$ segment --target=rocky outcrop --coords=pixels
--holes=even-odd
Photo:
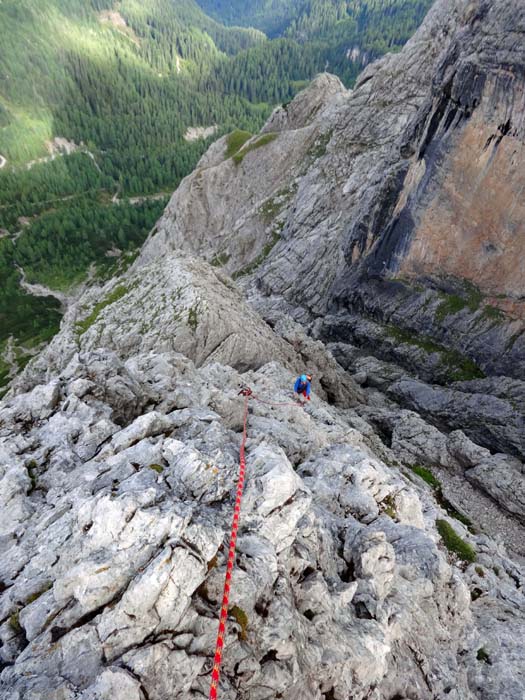
[[[389,200],[381,200],[382,216],[375,216],[376,199],[352,231],[346,253],[347,269],[337,285],[339,299],[351,307],[362,306],[374,317],[426,335],[473,358],[485,371],[523,378],[525,371],[523,284],[520,253],[525,242],[520,188],[522,165],[516,154],[521,151],[525,136],[523,103],[525,54],[521,37],[525,27],[524,9],[511,2],[471,2],[464,16],[464,24],[440,59],[430,92],[406,131],[399,149],[403,173]],[[356,272],[356,281],[349,285],[344,279]],[[401,278],[405,283],[388,283],[389,278]]]
[[[496,689],[504,700],[523,688],[517,648],[525,628],[522,570],[511,560],[522,555],[523,529],[498,517],[469,530],[431,488],[403,465],[423,462],[482,484],[489,497],[522,520],[524,495],[516,487],[517,460],[506,482],[494,477],[494,458],[459,431],[447,437],[414,413],[399,410],[388,397],[388,385],[407,380],[401,369],[362,361],[355,382],[320,341],[307,336],[302,327],[277,311],[265,322],[248,306],[231,280],[202,261],[171,256],[134,269],[102,289],[91,288],[68,312],[61,332],[45,353],[34,361],[0,408],[0,643],[2,698],[93,700],[112,694],[117,700],[207,697],[225,566],[225,539],[230,522],[243,419],[239,387],[248,383],[262,401],[251,402],[247,450],[248,472],[232,593],[221,697],[306,699],[415,697],[431,700],[442,695],[463,699],[482,697]],[[314,371],[314,399],[306,410],[291,402],[290,390],[299,366]],[[488,616],[509,620],[512,631],[500,624],[487,643]],[[350,354],[333,347],[343,365]],[[471,514],[470,505],[457,504],[463,513]]]
[[[135,268],[119,279],[110,281],[104,288],[92,287],[67,312],[59,335],[14,384],[12,392],[27,390],[64,369],[75,355],[89,353],[103,360],[105,353],[114,353],[123,361],[139,352],[177,352],[191,359],[198,366],[220,362],[242,371],[256,369],[270,361],[278,361],[288,368],[306,368],[315,375],[315,387],[322,397],[329,396],[336,404],[347,407],[364,398],[358,387],[320,343],[308,339],[304,330],[288,321],[281,321],[282,332],[280,336],[251,309],[234,283],[222,272],[197,259],[184,258],[171,254],[161,261],[155,260],[148,265]],[[130,389],[130,406],[134,405],[134,388]]]
[[[14,383],[0,411],[0,695],[7,700],[198,699],[208,694],[243,422],[242,384],[252,386],[247,443],[247,474],[220,693],[225,700],[348,700],[516,700],[525,694],[521,648],[525,624],[523,563],[525,551],[523,332],[519,284],[520,203],[510,188],[519,183],[522,8],[511,2],[439,0],[405,50],[368,67],[352,92],[324,74],[290,104],[276,110],[261,133],[237,148],[238,135],[218,140],[179,188],[134,266],[118,279],[88,289],[68,307],[60,334]],[[314,373],[314,395],[305,409],[290,397],[293,378],[306,369]],[[492,188],[503,200],[491,207],[486,194]]]
[[[0,622],[2,698],[127,699],[201,698],[207,694],[225,566],[224,538],[229,525],[238,459],[241,400],[237,396],[239,384],[249,383],[259,395],[287,403],[286,391],[295,376],[276,361],[244,374],[215,362],[199,368],[189,359],[172,351],[148,350],[121,360],[111,351],[77,354],[54,381],[6,401],[0,410],[0,471],[2,502]],[[503,699],[516,697],[507,689],[519,687],[520,656],[512,651],[524,627],[521,577],[507,556],[485,537],[473,535],[439,508],[424,485],[416,485],[375,457],[362,433],[351,427],[358,417],[345,409],[337,409],[316,397],[309,409],[251,403],[248,449],[248,474],[233,585],[221,697],[311,699],[416,697],[430,700],[443,694],[465,700],[497,686]],[[447,552],[435,528],[436,518],[444,518],[478,550],[479,563],[468,568]],[[513,640],[505,627],[485,640],[486,616],[512,615]],[[488,677],[480,650],[495,662]]]
[[[515,380],[488,379],[454,383],[450,388],[429,385],[411,376],[398,365],[381,361],[374,357],[361,355],[353,345],[334,344],[329,347],[334,355],[367,392],[368,404],[357,408],[360,414],[373,424],[384,444],[388,446],[402,464],[426,466],[439,473],[446,472],[446,487],[454,485],[455,490],[465,479],[480,493],[490,498],[515,519],[524,522],[523,498],[525,445],[523,441],[525,415],[522,404],[523,384]],[[457,501],[452,490],[451,500],[468,512],[468,501]],[[496,511],[489,519],[505,521],[507,516]],[[476,508],[473,516],[476,521],[483,520],[483,511]],[[465,485],[464,492],[470,493],[474,490]],[[520,546],[514,550],[525,553],[525,549]],[[406,410],[400,406],[409,407],[414,410]]]
[[[422,345],[427,339],[472,361],[485,375],[525,376],[525,344],[521,256],[525,236],[520,191],[524,129],[523,94],[523,7],[509,0],[437,1],[419,31],[400,54],[385,57],[366,68],[353,91],[346,91],[334,77],[321,76],[290,105],[276,110],[263,131],[264,137],[254,137],[238,159],[227,158],[227,140],[219,141],[177,192],[143,253],[143,262],[173,249],[183,249],[223,264],[228,272],[243,276],[252,299],[261,310],[276,307],[293,312],[296,318],[313,320],[330,310],[341,310],[347,328],[365,317],[387,330],[409,333]]]
[[[431,416],[436,423],[449,428],[462,428],[479,444],[504,452],[509,452],[525,458],[525,417],[518,412],[510,401],[495,397],[484,393],[466,392],[430,386],[414,379],[404,379],[392,384],[388,391],[395,397],[421,414]]]

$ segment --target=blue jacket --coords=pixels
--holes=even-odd
[[[304,384],[301,380],[301,376],[300,378],[299,376],[295,383],[294,390],[297,393],[303,393],[306,389],[306,396],[309,397],[311,392],[311,383],[308,381],[304,382]]]

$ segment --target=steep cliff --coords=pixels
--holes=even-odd
[[[463,25],[440,60],[429,94],[406,131],[400,147],[402,174],[377,216],[377,200],[364,209],[345,243],[346,268],[336,284],[336,300],[351,309],[362,305],[370,315],[384,322],[391,320],[415,332],[421,332],[472,357],[489,374],[502,373],[519,378],[525,377],[523,250],[525,243],[523,199],[523,147],[525,136],[525,115],[523,104],[525,65],[525,10],[511,2],[479,3],[469,4]],[[435,292],[425,292],[420,285]]]
[[[523,248],[525,235],[522,198],[524,121],[523,98],[525,9],[514,2],[436,2],[419,31],[400,54],[388,56],[365,69],[353,92],[345,91],[335,78],[322,75],[300,99],[274,113],[263,131],[267,138],[255,137],[232,160],[227,141],[219,142],[175,195],[144,253],[147,259],[170,248],[191,250],[225,265],[227,271],[251,276],[251,291],[266,309],[285,299],[298,317],[309,319],[336,313],[319,333],[334,338],[343,316],[359,332],[359,315],[378,322],[383,344],[393,330],[402,331],[415,348],[428,338],[469,358],[479,367],[473,378],[488,374],[503,374],[518,378],[525,376],[525,342],[523,312]]]

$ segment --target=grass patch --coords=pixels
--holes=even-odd
[[[236,153],[233,157],[234,162],[238,165],[241,163],[247,154],[272,142],[277,138],[277,133],[268,133],[264,134],[257,139],[246,147],[244,147]]]
[[[439,518],[436,522],[437,529],[445,545],[449,551],[455,554],[463,561],[469,563],[475,562],[477,558],[477,554],[473,547],[462,539],[460,537],[448,522]]]
[[[271,251],[280,239],[280,232],[276,231],[273,231],[271,239],[264,247],[260,254],[249,264],[240,270],[232,274],[232,278],[235,280],[240,277],[248,275],[255,271],[264,261],[268,256]]]
[[[266,201],[262,206],[259,211],[263,220],[267,224],[272,223],[275,218],[280,212],[283,206],[282,202],[279,202],[277,196]]]
[[[233,157],[244,145],[252,136],[250,132],[238,129],[234,131],[227,136],[226,143],[226,159]]]
[[[20,624],[19,617],[19,612],[18,610],[12,614],[9,618],[9,625],[11,628],[16,634],[20,634],[22,632],[22,628]]]
[[[435,318],[438,322],[442,323],[448,316],[454,315],[467,308],[472,312],[478,310],[483,300],[483,295],[478,287],[465,280],[463,281],[464,293],[460,295],[456,294],[448,295],[450,294],[441,293],[443,300],[436,311]]]
[[[37,478],[35,472],[37,468],[36,462],[32,459],[27,466],[27,470],[29,477],[31,481],[31,488],[29,493],[32,493],[37,487]]]
[[[128,270],[138,257],[141,249],[137,248],[138,249],[123,252],[121,256],[114,261],[106,261],[97,264],[96,274],[96,278],[102,282],[108,282],[114,277],[120,276]]]
[[[103,300],[97,304],[96,304],[91,313],[86,319],[76,324],[77,333],[80,338],[97,320],[103,310],[107,307],[123,298],[128,292],[128,288],[123,285],[119,285]]]
[[[277,192],[276,195],[270,198],[263,204],[259,210],[259,212],[265,224],[270,225],[295,194],[297,190],[297,186],[292,186],[283,189]]]
[[[506,350],[509,351],[513,348],[517,340],[523,336],[523,332],[524,331],[520,330],[512,336],[511,337],[506,344]]]
[[[198,309],[196,305],[188,310],[188,324],[191,329],[195,332],[198,326]]]
[[[229,254],[225,253],[219,253],[221,254],[216,254],[214,258],[212,259],[210,264],[215,267],[223,267],[227,264],[231,257]]]
[[[449,516],[454,518],[464,525],[472,532],[474,532],[473,524],[469,518],[458,512],[443,494],[441,482],[437,479],[429,469],[419,465],[409,465],[410,469],[430,486],[434,492],[435,497],[439,504],[442,506]]]
[[[418,465],[411,465],[410,469],[421,478],[434,489],[441,489],[441,484],[438,479],[434,476],[430,470],[422,466]]]
[[[246,612],[238,606],[234,606],[229,610],[229,614],[234,618],[241,628],[239,634],[239,640],[246,640],[247,637],[248,619]]]
[[[29,596],[26,602],[26,606],[34,602],[38,599],[53,587],[53,585],[50,581],[49,583],[45,584],[40,590]]]
[[[154,471],[159,474],[162,474],[164,471],[164,467],[158,464],[151,464],[148,468]]]
[[[450,516],[454,518],[460,522],[464,525],[474,534],[474,529],[472,521],[467,517],[463,515],[454,508],[453,507],[448,500],[447,500],[442,496],[444,502],[445,508]]]
[[[19,373],[20,372],[22,372],[32,359],[33,359],[34,355],[28,354],[24,355],[19,355],[16,357],[16,361]]]
[[[0,356],[0,389],[7,386],[10,381],[10,367]],[[1,393],[0,396],[1,399]]]
[[[489,304],[484,307],[483,312],[483,317],[490,321],[499,322],[503,322],[505,319],[505,313],[499,308]]]
[[[447,369],[447,380],[451,382],[460,381],[466,381],[485,378],[485,374],[474,361],[458,352],[458,351],[448,349],[436,343],[427,336],[417,334],[395,326],[387,326],[387,335],[398,342],[414,346],[429,354],[435,353],[440,355],[441,364]]]
[[[450,315],[455,315],[465,308],[467,305],[466,301],[461,297],[456,295],[449,295],[439,306],[435,314],[436,320],[441,323]]]
[[[319,136],[316,140],[312,147],[308,150],[307,154],[312,160],[316,160],[320,158],[326,154],[328,144],[332,138],[333,130],[329,130],[329,131]]]
[[[389,494],[381,503],[382,509],[385,514],[389,516],[392,520],[396,520],[398,515],[393,495]]]

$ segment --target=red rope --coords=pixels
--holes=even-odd
[[[210,691],[209,700],[218,700],[218,688],[220,677],[220,669],[223,653],[232,576],[235,560],[236,545],[246,471],[245,452],[247,433],[248,405],[251,398],[268,405],[277,406],[292,406],[297,407],[301,403],[272,403],[264,401],[255,396],[250,388],[244,387],[240,393],[245,399],[243,427],[243,434],[240,451],[240,467],[234,513],[231,534],[223,598],[220,616]]]
[[[301,402],[298,400],[294,402],[284,402],[286,403],[271,402],[265,401],[259,398],[255,395],[252,395],[253,398],[260,403],[263,404],[270,406],[291,406],[293,407],[302,406]]]
[[[245,450],[247,435],[248,404],[251,393],[247,389],[243,393],[245,399],[243,435],[240,452],[240,469],[237,487],[237,493],[231,535],[225,582],[214,661],[209,699],[216,700],[220,675],[220,668],[223,652],[229,601],[231,581],[235,558],[236,544],[244,485],[246,468],[245,461]]]

